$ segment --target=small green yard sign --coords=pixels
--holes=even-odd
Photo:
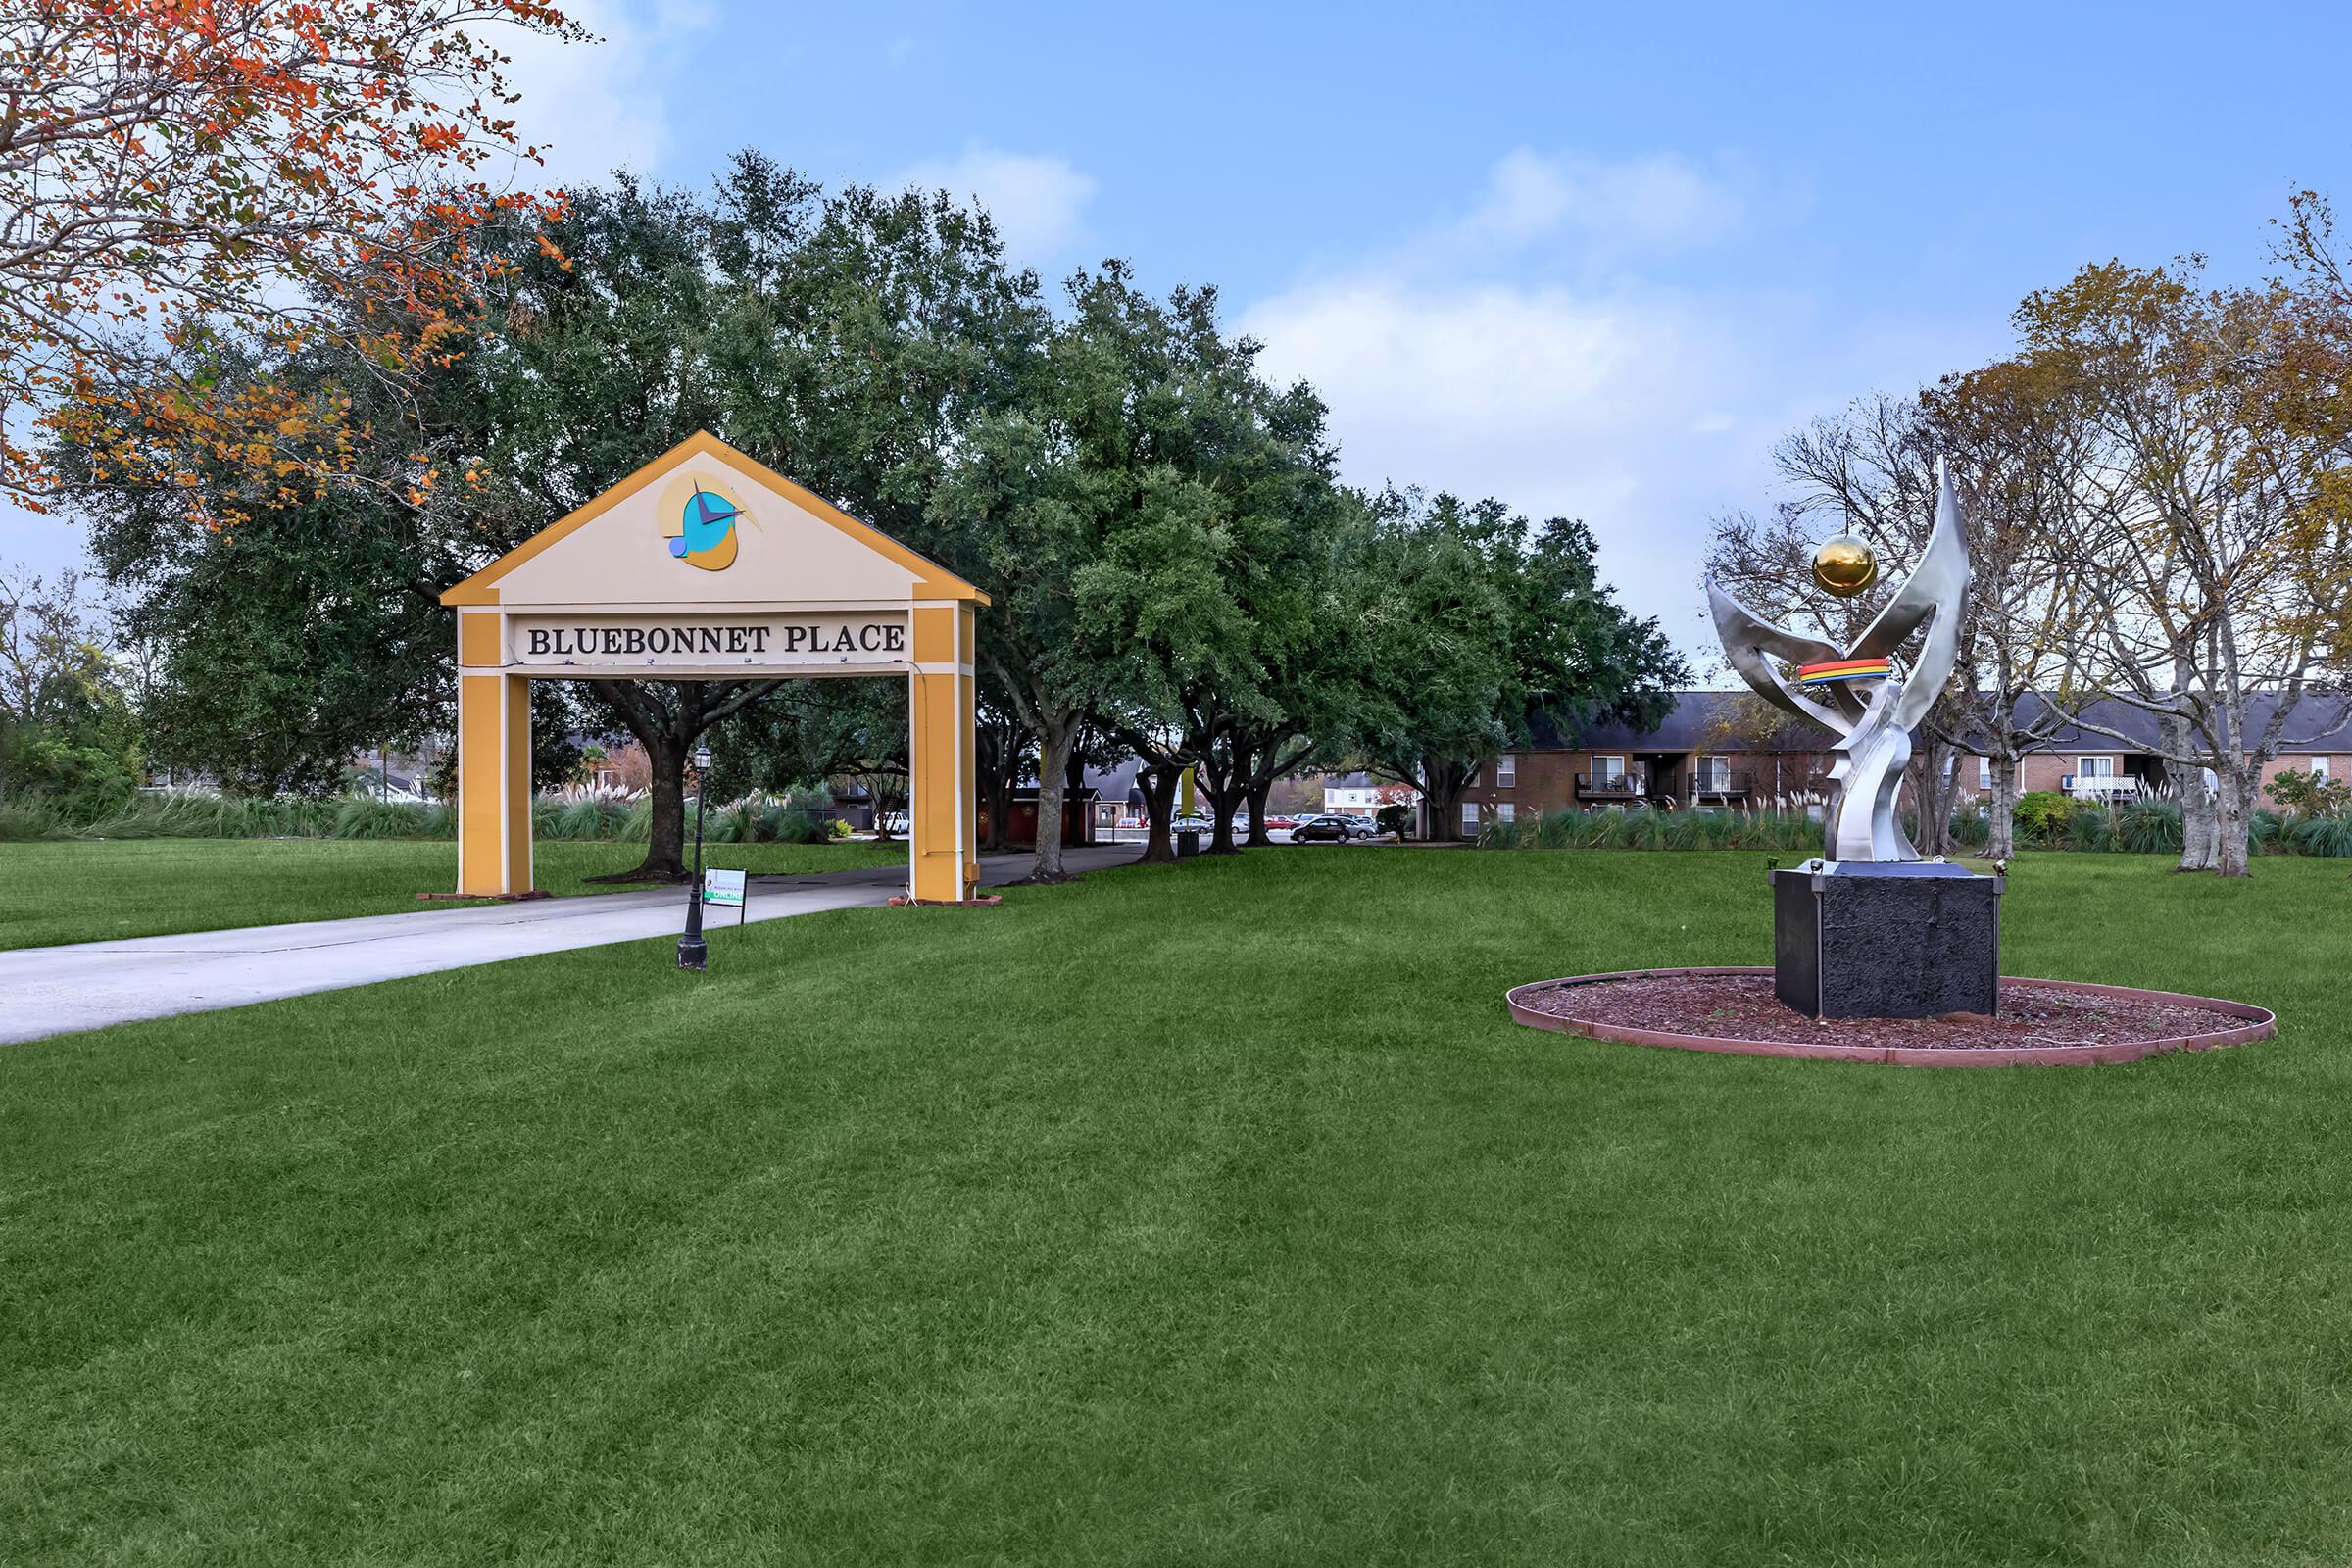
[[[733,906],[740,909],[745,906],[747,873],[743,870],[725,870],[713,868],[705,872],[703,899],[706,906]]]

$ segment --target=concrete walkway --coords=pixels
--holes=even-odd
[[[684,888],[649,890],[0,952],[0,1043],[21,1042],[129,1021],[221,1008],[542,954],[680,933],[685,909]],[[808,875],[753,877],[746,908],[748,923],[846,907],[880,906],[905,890],[906,871],[897,866]],[[1070,870],[1085,871],[1133,861],[1139,847],[1114,845],[1073,850],[1065,857]],[[982,883],[1000,885],[1026,876],[1034,858],[1025,854],[982,857]],[[724,931],[737,923],[734,910],[706,909],[715,953],[722,955]]]

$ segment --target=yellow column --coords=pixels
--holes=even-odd
[[[918,605],[911,611],[914,668],[909,677],[911,893],[917,900],[956,903],[971,896],[977,884],[974,739],[976,689],[973,675],[974,612],[970,604]]]
[[[459,858],[458,893],[479,895],[525,893],[533,886],[528,679],[505,673],[500,617],[496,612],[460,612],[457,794]]]

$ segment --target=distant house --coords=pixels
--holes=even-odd
[[[1791,718],[1747,692],[1683,691],[1657,725],[1644,730],[1608,722],[1577,728],[1544,711],[1531,716],[1529,747],[1486,760],[1464,797],[1462,830],[1474,837],[1487,819],[1512,820],[1520,810],[1606,808],[1804,809],[1827,800],[1834,737],[1819,727]],[[2083,707],[2084,724],[2061,724],[2044,746],[2020,763],[2020,791],[2060,791],[2081,799],[2104,800],[2169,792],[2174,786],[2156,750],[2157,726],[2153,715],[2129,704],[2102,700]],[[2284,752],[2265,769],[2265,780],[2285,769],[2352,778],[2352,726],[2336,726],[2336,700],[2309,696],[2283,731]],[[1954,791],[1963,802],[1990,789],[1990,762],[1971,752],[1960,757]],[[2040,699],[2029,697],[2021,709],[2021,724],[2048,712]],[[2258,698],[2253,722],[2267,722],[2271,710]],[[2122,732],[2123,741],[2089,724]]]
[[[1322,811],[1335,813],[1370,815],[1383,806],[1398,804],[1412,805],[1418,798],[1417,792],[1406,786],[1388,781],[1376,780],[1366,772],[1325,774],[1322,779]]]

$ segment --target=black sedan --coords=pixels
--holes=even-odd
[[[1292,843],[1305,843],[1321,841],[1340,842],[1373,838],[1375,829],[1360,818],[1327,813],[1306,818],[1292,828],[1290,837]]]

